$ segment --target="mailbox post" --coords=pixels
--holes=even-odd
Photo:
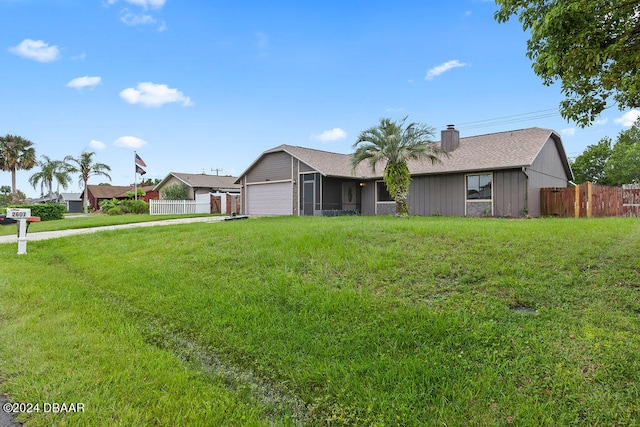
[[[41,217],[32,217],[30,209],[7,208],[6,218],[12,219],[17,222],[18,232],[18,250],[17,255],[26,254],[26,250],[27,240],[26,236],[29,223],[34,222],[39,222]]]

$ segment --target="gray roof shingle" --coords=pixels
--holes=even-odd
[[[412,175],[435,174],[517,168],[530,166],[544,145],[550,138],[554,141],[562,159],[568,176],[571,176],[570,168],[559,135],[552,130],[534,127],[525,129],[461,138],[459,147],[447,157],[442,157],[442,162],[433,164],[429,161],[410,161],[408,165]],[[351,163],[351,155],[336,153],[289,145],[281,145],[264,152],[256,162],[265,155],[274,152],[284,151],[310,166],[325,176],[375,178],[381,177],[385,164],[379,164],[374,173],[368,162],[362,162],[354,172]]]
[[[168,176],[172,175],[182,181],[189,186],[193,188],[203,188],[226,189],[239,189],[240,185],[235,183],[238,177],[228,176],[223,176],[200,174],[192,174],[171,172]],[[169,178],[167,177],[165,181]]]

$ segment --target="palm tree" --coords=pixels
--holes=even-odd
[[[9,134],[0,138],[0,169],[6,171],[10,171],[12,175],[12,194],[17,193],[16,184],[16,176],[17,170],[29,170],[36,164],[35,151],[33,147],[33,143],[27,139]]]
[[[69,165],[68,173],[79,173],[79,184],[83,184],[83,201],[84,213],[88,213],[88,190],[87,185],[88,181],[91,176],[104,176],[111,180],[111,178],[106,171],[110,171],[111,169],[108,165],[101,163],[92,163],[92,159],[96,152],[87,152],[83,151],[78,159],[71,156],[65,157],[64,162]]]
[[[390,194],[396,203],[396,216],[408,217],[409,211],[407,202],[410,180],[410,174],[407,164],[408,160],[428,160],[434,163],[441,162],[440,157],[449,155],[430,140],[434,135],[434,128],[421,123],[410,123],[405,125],[408,115],[401,120],[395,122],[388,118],[383,118],[377,126],[364,130],[353,145],[354,152],[351,158],[354,169],[363,161],[368,160],[374,172],[377,164],[381,162],[385,163],[383,175],[383,179]]]
[[[37,164],[41,169],[41,171],[34,174],[29,178],[30,184],[35,188],[40,182],[41,196],[44,196],[44,189],[48,189],[48,197],[53,195],[52,187],[55,180],[57,183],[57,191],[58,195],[60,186],[66,189],[70,182],[69,171],[69,166],[62,161],[52,160],[47,156],[43,154],[42,160],[37,162]]]

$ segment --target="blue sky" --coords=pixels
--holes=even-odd
[[[492,18],[497,6],[492,1],[470,0],[430,1],[328,0],[320,2],[281,1],[155,0],[0,0],[0,134],[17,134],[34,142],[37,154],[60,160],[68,155],[77,156],[84,150],[96,152],[95,160],[110,165],[113,185],[130,185],[134,179],[134,149],[147,164],[145,178],[163,178],[170,172],[203,173],[240,175],[261,152],[284,143],[349,154],[359,132],[387,117],[423,122],[436,128],[435,141],[447,124],[455,124],[463,137],[535,126],[554,129],[561,134],[568,156],[575,156],[604,136],[614,137],[638,116],[638,111],[607,110],[593,126],[583,130],[561,118],[556,109],[562,98],[558,84],[546,88],[534,73],[526,56],[526,37],[517,20],[501,25]],[[18,188],[33,197],[40,195],[27,181],[35,170],[18,172]],[[10,185],[10,173],[0,171],[0,185]],[[91,185],[108,181],[101,177],[90,180]],[[80,191],[75,182],[67,191]]]

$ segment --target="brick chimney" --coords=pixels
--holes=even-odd
[[[459,131],[455,129],[454,124],[449,124],[451,125],[447,125],[447,129],[441,131],[441,149],[447,152],[451,152],[459,147]]]

